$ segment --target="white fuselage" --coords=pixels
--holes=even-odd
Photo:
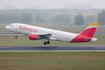
[[[72,41],[78,34],[67,32],[62,31],[58,30],[57,30],[46,28],[35,26],[23,24],[17,23],[13,23],[13,24],[6,26],[6,29],[15,33],[23,34],[27,35],[32,34],[40,35],[41,34],[50,34],[51,36],[50,35],[49,40],[53,40],[57,41],[68,42]]]

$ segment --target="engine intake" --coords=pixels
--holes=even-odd
[[[32,34],[29,34],[29,39],[32,40],[40,40],[42,38],[40,36]]]

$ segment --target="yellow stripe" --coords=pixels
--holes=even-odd
[[[99,23],[98,22],[94,22],[89,26],[88,27],[94,26],[98,26]]]

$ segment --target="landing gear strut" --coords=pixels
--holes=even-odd
[[[16,33],[15,39],[17,39],[18,33]]]

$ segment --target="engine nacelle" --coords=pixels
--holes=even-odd
[[[32,34],[29,34],[29,39],[32,40],[40,40],[42,38],[40,36]]]

